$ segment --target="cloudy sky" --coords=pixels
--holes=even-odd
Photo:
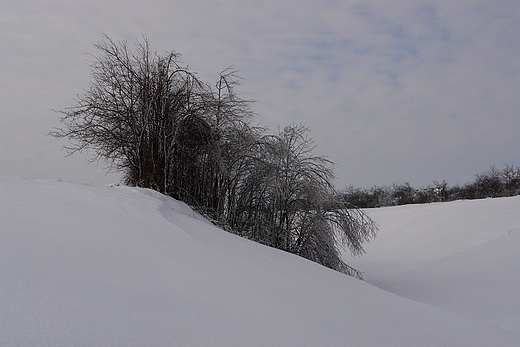
[[[433,180],[462,184],[473,180],[474,174],[488,170],[492,164],[502,169],[504,164],[520,165],[520,2],[516,0],[373,0],[369,1],[333,0],[192,0],[188,1],[40,0],[0,0],[0,175],[59,179],[90,183],[119,182],[119,175],[105,175],[104,164],[88,163],[85,153],[66,157],[61,149],[65,142],[47,136],[48,132],[59,125],[57,110],[74,105],[74,97],[89,86],[88,53],[95,53],[93,46],[106,34],[116,41],[125,40],[133,42],[146,33],[156,51],[174,50],[182,54],[183,61],[208,82],[216,80],[219,72],[232,64],[244,79],[238,91],[244,98],[257,100],[253,108],[260,114],[256,121],[273,129],[293,122],[307,124],[317,145],[316,151],[337,163],[338,189],[348,185],[367,188],[376,185],[410,182],[414,186],[426,186]]]

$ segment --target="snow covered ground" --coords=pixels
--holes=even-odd
[[[365,281],[398,295],[449,310],[520,334],[520,196],[515,197],[403,206],[368,210],[369,215],[381,226],[378,237],[365,247],[367,254],[361,258],[345,257],[346,262],[364,272]]]
[[[125,187],[93,186],[53,181],[30,181],[19,178],[0,178],[0,346],[520,346],[518,294],[520,274],[516,271],[520,252],[520,198],[515,198],[400,207],[369,211],[381,227],[380,236],[368,246],[366,257],[346,260],[365,272],[367,282],[359,281],[298,257],[245,240],[214,227],[181,203],[149,190]]]

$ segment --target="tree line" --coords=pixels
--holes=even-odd
[[[124,42],[115,42],[107,36],[94,46],[99,54],[90,56],[91,86],[75,99],[76,106],[60,110],[62,127],[50,132],[53,137],[69,139],[68,154],[85,150],[90,151],[92,160],[106,161],[109,170],[122,173],[125,184],[153,189],[187,203],[222,228],[255,241],[293,253],[347,274],[361,278],[361,274],[341,260],[341,249],[346,246],[353,254],[362,254],[364,242],[375,236],[377,226],[361,209],[348,209],[343,195],[336,191],[332,183],[334,176],[334,165],[328,158],[313,154],[315,146],[305,126],[293,124],[284,127],[272,134],[265,128],[251,123],[256,116],[251,107],[251,101],[240,98],[235,91],[240,79],[235,71],[226,68],[213,86],[203,81],[182,62],[178,53],[171,51],[162,54],[152,51],[148,38],[136,42],[133,50]]]
[[[391,187],[385,186],[378,186],[368,189],[355,188],[351,186],[342,191],[343,199],[351,205],[360,208],[370,208],[410,204],[419,204],[435,202],[443,202],[466,199],[477,199],[513,196],[520,195],[520,166],[505,165],[501,170],[493,166],[486,172],[475,175],[474,181],[461,186],[457,185],[451,186],[445,181],[440,182],[436,181],[424,188],[415,188],[411,186],[409,182],[400,184],[395,184]]]

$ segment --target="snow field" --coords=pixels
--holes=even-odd
[[[19,178],[0,178],[0,346],[392,346],[520,346],[520,334],[504,325],[478,317],[460,309],[452,310],[420,298],[407,299],[396,289],[394,294],[290,254],[254,243],[216,228],[183,204],[150,190],[125,187],[93,186],[53,181],[30,181]],[[371,247],[378,248],[379,237],[367,249],[368,255],[356,260],[370,282],[408,274],[416,267],[405,256],[394,260],[403,267],[386,273],[376,265],[383,258],[371,257]],[[463,236],[450,241],[450,250],[441,254],[444,260],[466,248],[454,244],[465,240]],[[381,226],[381,244],[388,244],[384,236],[391,233],[382,218],[373,216]],[[430,255],[419,265],[428,267],[436,263],[436,257]],[[483,236],[470,245],[481,254],[478,247],[488,239]],[[443,243],[438,239],[419,246],[425,254],[427,247]],[[508,240],[506,244],[511,257],[519,254]],[[500,242],[492,245],[495,254],[505,246]],[[374,277],[362,261],[372,265]],[[462,281],[456,287],[466,290],[466,284]],[[506,286],[519,284],[513,278]],[[392,250],[382,247],[387,256]],[[404,249],[415,250],[411,244]]]

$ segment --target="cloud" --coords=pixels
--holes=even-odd
[[[0,58],[3,64],[0,75],[4,87],[0,99],[3,126],[0,130],[0,175],[53,176],[70,171],[68,180],[105,181],[102,170],[83,163],[83,158],[63,158],[57,142],[45,135],[58,121],[52,110],[72,106],[74,96],[88,86],[89,79],[85,53],[106,33],[114,39],[133,41],[147,33],[158,52],[173,49],[183,54],[184,61],[205,80],[215,80],[220,71],[231,65],[240,70],[244,81],[239,90],[245,98],[259,100],[254,106],[261,116],[258,121],[273,127],[293,122],[303,122],[310,126],[320,152],[338,163],[338,185],[368,186],[410,181],[416,185],[424,185],[433,180],[464,183],[493,164],[520,164],[517,154],[520,140],[516,133],[520,126],[519,108],[520,75],[519,10],[515,1],[447,1],[309,1],[242,1],[234,0],[177,2],[143,1],[2,1],[4,10],[0,16]]]

